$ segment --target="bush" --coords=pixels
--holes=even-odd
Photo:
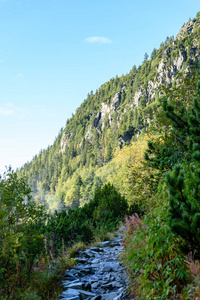
[[[132,291],[134,295],[134,299],[175,299],[182,291],[190,279],[190,273],[185,261],[184,255],[179,251],[178,247],[179,241],[168,225],[166,216],[168,209],[167,194],[164,192],[166,188],[164,184],[160,184],[159,191],[160,197],[158,205],[156,209],[150,213],[146,215],[143,222],[138,215],[136,215],[126,219],[127,230],[125,236],[123,258],[125,263],[128,267],[131,279]]]
[[[43,206],[37,206],[31,199],[31,190],[27,185],[25,179],[16,177],[18,176],[9,169],[4,178],[0,178],[0,259],[0,290],[2,294],[13,294],[15,289],[16,288],[22,285],[25,278],[29,278],[35,261],[40,254],[44,246],[44,237],[41,233],[40,229],[44,223],[46,216]]]
[[[94,200],[97,205],[94,210],[93,217],[94,221],[99,224],[108,224],[106,225],[116,224],[121,220],[124,218],[125,214],[127,214],[128,210],[128,204],[125,198],[119,193],[117,191],[113,185],[109,183],[107,183],[101,188],[97,189],[94,196]]]
[[[59,250],[62,246],[63,240],[66,246],[72,245],[73,243],[81,241],[85,243],[90,243],[95,237],[100,232],[105,234],[114,230],[115,230],[118,225],[119,221],[124,219],[124,215],[128,213],[128,205],[126,200],[116,190],[114,186],[109,183],[100,188],[96,190],[95,195],[93,200],[86,204],[82,207],[76,207],[74,210],[70,209],[67,211],[55,212],[55,214],[49,217],[45,230],[45,234],[47,238],[49,246],[52,239],[54,245],[56,245],[56,253],[58,254]]]

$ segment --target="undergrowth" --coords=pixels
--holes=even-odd
[[[191,255],[185,256],[181,253],[178,247],[180,240],[171,232],[166,220],[166,216],[167,204],[159,206],[152,212],[146,215],[144,219],[142,219],[136,214],[130,217],[126,217],[125,223],[126,227],[123,240],[124,248],[122,255],[122,259],[127,268],[130,279],[130,292],[134,299],[148,300],[155,299],[160,300],[167,299],[196,300],[200,299],[200,261],[193,261]]]

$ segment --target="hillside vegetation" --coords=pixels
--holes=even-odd
[[[46,202],[50,210],[61,209],[65,206],[73,208],[92,200],[96,189],[109,181],[115,180],[116,170],[116,152],[125,145],[129,145],[145,133],[155,116],[156,109],[159,105],[158,98],[168,93],[168,87],[172,88],[176,83],[180,74],[189,73],[198,66],[200,33],[199,18],[192,20],[185,24],[176,38],[167,38],[165,42],[161,43],[160,48],[152,51],[149,59],[146,54],[143,64],[136,69],[135,65],[128,74],[113,78],[104,84],[95,92],[91,91],[71,119],[67,120],[65,128],[61,130],[53,145],[37,154],[31,162],[24,165],[20,171],[20,175],[26,176],[32,189],[35,200],[43,203]],[[132,201],[133,195],[128,197],[128,201]]]
[[[15,174],[10,169],[0,183],[0,229],[0,291],[5,299],[56,299],[60,290],[58,286],[65,268],[69,268],[75,263],[72,257],[78,246],[73,244],[84,242],[88,243],[106,238],[109,231],[115,231],[120,221],[124,221],[125,216],[126,229],[124,233],[124,250],[122,256],[130,277],[130,291],[135,299],[199,299],[200,295],[200,69],[198,65],[200,50],[200,12],[196,18],[184,25],[176,38],[167,38],[158,50],[154,49],[150,58],[146,55],[143,64],[137,68],[133,67],[129,74],[114,78],[100,87],[95,93],[91,92],[72,118],[68,120],[65,128],[61,130],[53,145],[36,156]]]

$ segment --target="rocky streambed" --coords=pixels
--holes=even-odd
[[[59,297],[59,299],[66,300],[80,300],[84,299],[97,300],[119,300],[123,299],[130,300],[127,290],[128,281],[125,270],[122,264],[119,260],[119,255],[122,250],[122,238],[120,233],[118,237],[110,241],[106,241],[99,244],[99,247],[94,247],[83,251],[79,251],[77,259],[77,264],[72,270],[66,270],[65,279],[62,283],[65,289]]]

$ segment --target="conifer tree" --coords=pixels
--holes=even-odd
[[[194,258],[200,258],[200,106],[198,102],[198,98],[194,98],[193,108],[185,115],[183,109],[181,113],[183,113],[182,117],[174,113],[172,108],[165,107],[168,117],[172,120],[174,129],[179,131],[179,136],[182,140],[183,148],[185,148],[184,144],[188,144],[187,149],[188,153],[185,157],[181,164],[175,166],[172,173],[168,173],[166,177],[169,193],[169,223],[172,230],[174,232],[182,239],[181,250],[185,253],[191,252]],[[198,83],[198,93],[200,98],[200,80]]]
[[[163,100],[163,110],[165,115],[170,123],[167,123],[168,132],[168,136],[161,145],[151,142],[148,145],[148,149],[145,154],[146,159],[152,167],[158,170],[157,177],[159,180],[166,173],[166,182],[168,187],[169,199],[169,204],[168,221],[172,231],[180,238],[180,249],[186,254],[191,252],[194,258],[200,258],[200,103],[200,80],[197,85],[197,96],[193,100],[193,105],[188,106],[187,101],[180,101],[182,106],[178,109],[166,99]]]

